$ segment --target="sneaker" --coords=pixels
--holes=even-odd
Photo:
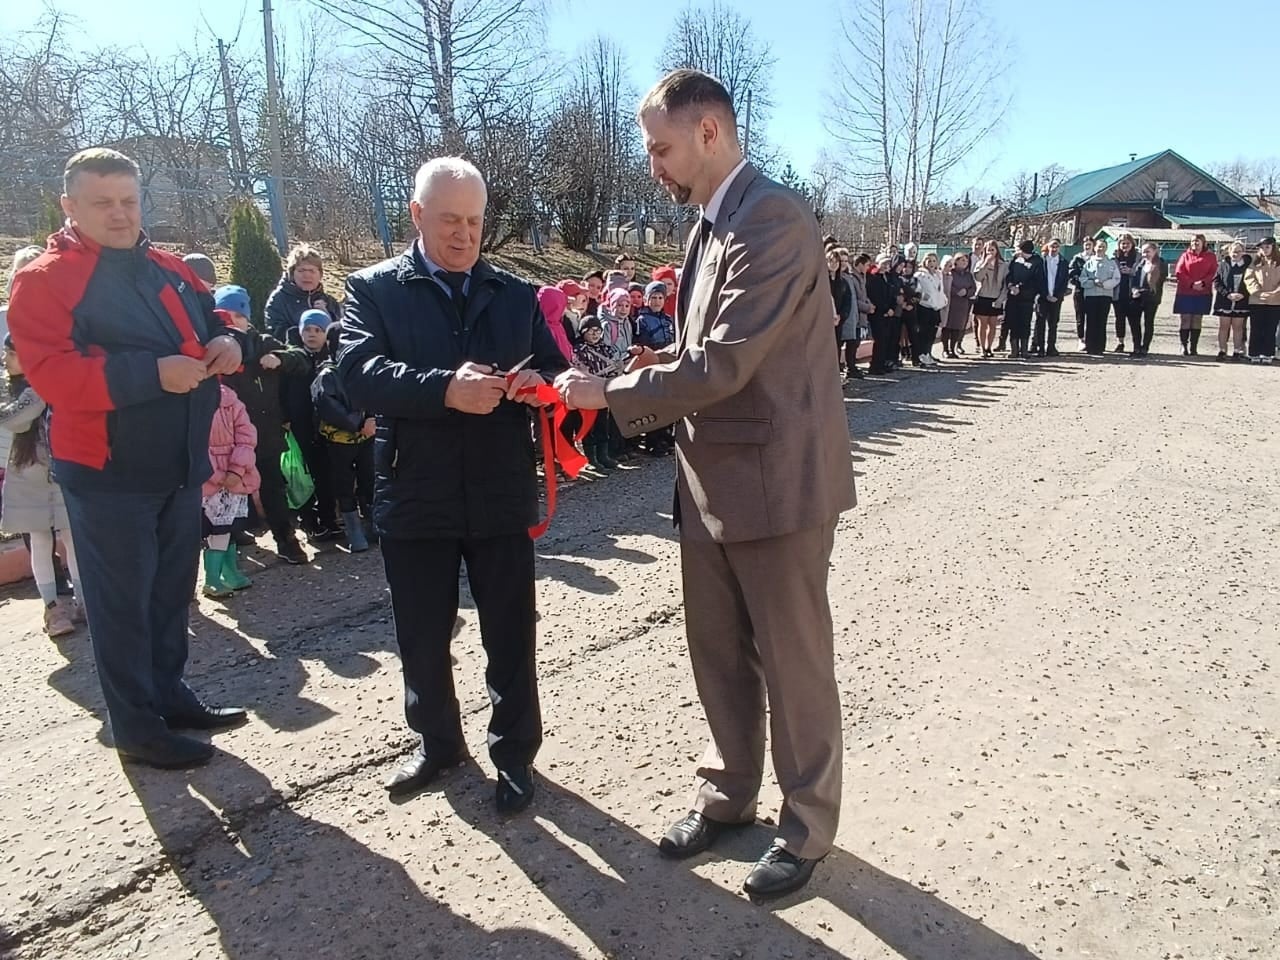
[[[1235,351],[1232,355],[1232,361],[1245,361],[1249,359],[1246,353],[1242,351]]]
[[[305,551],[295,537],[289,536],[277,539],[277,553],[280,558],[290,565],[304,565],[310,562]]]
[[[1113,352],[1118,353],[1125,353],[1125,345],[1123,340],[1117,342],[1116,346],[1114,348]]]
[[[1270,365],[1273,361],[1273,357],[1269,356],[1264,356],[1260,358],[1260,362],[1265,365]]]
[[[61,601],[55,601],[47,605],[44,615],[44,627],[46,634],[49,638],[57,638],[74,633],[76,628],[73,622],[68,606]]]
[[[1253,364],[1261,364],[1263,361],[1262,357],[1256,356],[1249,357],[1249,362]]]
[[[1087,351],[1087,346],[1084,340],[1082,339],[1078,341],[1078,349],[1081,353]]]

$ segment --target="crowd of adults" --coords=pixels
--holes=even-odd
[[[1007,261],[996,238],[973,237],[972,252],[918,257],[916,244],[891,245],[874,259],[866,253],[854,256],[833,237],[826,237],[826,258],[834,310],[839,362],[849,378],[864,376],[857,364],[860,345],[869,338],[873,344],[868,372],[884,375],[899,366],[928,367],[966,355],[966,341],[972,331],[974,357],[988,360],[1007,351],[1009,359],[1022,360],[1058,356],[1058,331],[1064,302],[1072,301],[1078,350],[1093,355],[1105,354],[1109,317],[1114,317],[1114,352],[1137,359],[1150,355],[1156,315],[1170,278],[1176,283],[1172,312],[1179,317],[1182,356],[1198,356],[1204,317],[1218,317],[1217,358],[1270,364],[1276,354],[1276,332],[1280,314],[1280,258],[1274,237],[1264,238],[1250,254],[1242,242],[1233,242],[1219,255],[1210,250],[1203,234],[1196,234],[1171,271],[1154,242],[1139,246],[1133,234],[1123,232],[1113,253],[1104,238],[1084,238],[1080,252],[1067,261],[1056,238],[1040,246],[1023,239]],[[940,341],[942,359],[933,353]]]

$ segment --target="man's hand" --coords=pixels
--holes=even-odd
[[[186,394],[197,388],[208,376],[206,362],[181,355],[173,355],[157,359],[157,366],[162,389],[166,392],[178,394]]]
[[[661,362],[657,352],[646,346],[632,346],[629,350],[630,360],[625,369],[629,372],[658,364]]]
[[[492,375],[493,367],[468,361],[457,370],[447,386],[444,400],[445,406],[464,413],[480,415],[487,415],[495,409],[506,394],[507,387],[506,378]]]
[[[207,344],[204,363],[208,376],[230,375],[236,373],[242,362],[242,354],[240,346],[234,338],[225,335],[216,337]]]
[[[360,431],[361,435],[367,438],[371,438],[375,436],[376,432],[376,422],[375,418],[369,417],[363,423]]]
[[[567,406],[574,409],[602,409],[607,406],[604,389],[606,381],[574,369],[570,369],[561,374],[555,381],[556,389],[560,392],[562,399]]]
[[[540,374],[535,371],[524,369],[517,372],[511,379],[506,391],[507,399],[540,407],[544,405],[532,391],[524,396],[518,395],[521,390],[535,390],[546,383]]]
[[[277,370],[281,365],[280,358],[274,354],[268,353],[260,358],[259,365],[263,370]]]

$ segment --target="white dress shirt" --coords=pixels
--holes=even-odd
[[[725,197],[730,186],[738,175],[746,165],[748,161],[744,158],[739,162],[720,184],[708,202],[703,208],[702,217],[714,226]]]
[[[1060,267],[1060,256],[1053,255],[1049,255],[1044,258],[1047,282],[1047,295],[1051,297],[1054,296],[1057,272]]]

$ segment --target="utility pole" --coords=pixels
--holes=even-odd
[[[746,94],[746,102],[744,132],[744,145],[743,149],[744,157],[749,158],[752,104],[752,91],[749,87]]]
[[[219,39],[217,43],[224,98],[235,177],[236,188],[243,191],[247,186],[248,162],[231,81],[224,42]]]
[[[287,248],[287,234],[284,207],[285,199],[279,110],[280,100],[276,62],[271,0],[263,0],[263,18],[268,104],[268,118],[271,165],[268,192],[270,204],[272,225],[279,252],[283,257]]]

